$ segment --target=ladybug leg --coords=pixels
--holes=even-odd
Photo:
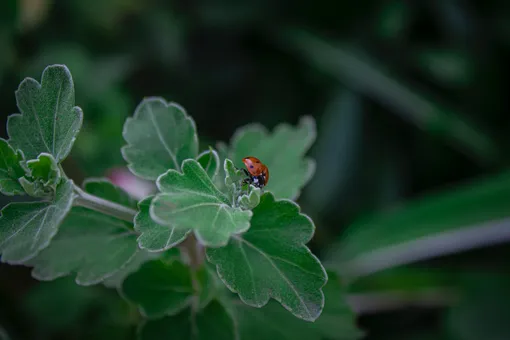
[[[253,178],[251,176],[247,176],[249,177],[243,179],[242,184],[252,184],[253,182]]]

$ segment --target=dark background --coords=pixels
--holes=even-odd
[[[76,104],[84,109],[84,126],[65,165],[66,172],[79,183],[85,177],[110,175],[125,164],[120,153],[123,123],[144,96],[160,96],[183,105],[196,121],[202,150],[219,141],[227,142],[238,127],[256,121],[271,129],[280,122],[296,124],[302,115],[311,115],[317,120],[318,138],[309,154],[317,161],[317,172],[299,200],[304,212],[313,217],[318,229],[310,247],[319,255],[332,241],[340,239],[345,228],[365,214],[386,209],[429,192],[455,190],[456,183],[505,170],[509,159],[510,2],[499,0],[476,1],[446,0],[410,1],[360,0],[356,1],[218,0],[159,1],[133,0],[19,0],[3,0],[0,5],[0,89],[1,135],[5,137],[6,116],[17,111],[14,94],[20,81],[28,76],[39,80],[44,66],[64,62],[72,72],[76,90]],[[430,283],[463,281],[456,287],[467,293],[461,304],[451,304],[446,297],[430,304],[410,305],[406,299],[393,308],[359,312],[359,325],[370,333],[366,339],[510,339],[507,277],[509,246],[501,245],[446,256],[415,265],[419,276],[404,271],[409,291],[420,285],[420,265],[444,270]],[[32,279],[28,268],[0,265],[0,326],[14,339],[123,339],[132,335],[138,315],[113,292],[102,287],[76,287],[71,277],[41,284]],[[389,282],[375,279],[357,287],[362,292],[379,289]],[[473,273],[473,268],[494,268],[495,272]],[[463,268],[460,275],[450,268]],[[2,196],[2,206],[10,200]],[[397,275],[390,280],[406,280]]]

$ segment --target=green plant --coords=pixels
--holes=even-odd
[[[10,140],[1,140],[0,190],[4,195],[29,195],[29,202],[7,204],[0,218],[0,249],[2,262],[30,266],[34,277],[41,281],[74,274],[76,283],[83,285],[103,284],[117,288],[125,299],[138,307],[145,320],[140,323],[139,337],[149,339],[167,334],[173,338],[243,339],[279,337],[281,332],[274,322],[284,322],[295,334],[288,338],[320,339],[324,337],[339,339],[354,339],[360,336],[342,290],[342,284],[335,274],[327,272],[306,245],[314,233],[314,224],[294,201],[315,171],[314,162],[303,156],[315,139],[315,122],[306,116],[297,127],[281,124],[271,134],[260,125],[250,125],[238,130],[229,145],[220,144],[217,151],[211,148],[200,153],[195,123],[182,107],[159,98],[146,98],[139,104],[134,115],[125,122],[123,137],[127,143],[121,151],[133,174],[156,183],[158,191],[138,202],[105,179],[86,179],[81,187],[67,177],[61,163],[69,154],[82,125],[83,113],[74,103],[74,87],[71,75],[66,66],[55,65],[45,68],[41,83],[27,77],[15,92],[20,113],[9,116],[7,127]],[[270,167],[271,181],[266,190],[241,185],[243,174],[235,167],[245,155],[257,155]]]

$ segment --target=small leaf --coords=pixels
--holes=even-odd
[[[236,311],[241,339],[245,340],[268,339],[295,340],[320,340],[324,339],[347,340],[351,340],[360,339],[363,334],[356,326],[354,313],[346,302],[346,295],[341,286],[338,278],[335,273],[328,272],[328,282],[324,288],[325,300],[324,310],[319,318],[313,323],[305,322],[294,317],[290,314],[276,302],[272,301],[262,308],[254,308],[244,304],[236,304]],[[285,325],[285,332],[282,332],[282,325]]]
[[[25,171],[21,165],[23,159],[23,155],[21,151],[16,152],[8,143],[5,139],[0,138],[0,192],[5,195],[21,195],[25,193],[18,180],[25,175]]]
[[[197,160],[204,169],[210,178],[214,181],[219,172],[220,164],[218,153],[212,149],[203,152],[197,156]]]
[[[150,209],[151,217],[159,224],[169,226],[183,230],[193,229],[198,240],[206,246],[215,247],[226,245],[232,234],[243,232],[249,228],[250,224],[251,211],[231,207],[226,196],[215,187],[205,171],[196,160],[188,159],[183,162],[183,174],[172,169],[158,178],[157,185],[161,193],[153,199]]]
[[[250,188],[252,189],[249,194],[245,194],[239,197],[238,200],[238,205],[242,207],[244,209],[254,209],[259,203],[260,202],[261,190],[260,188],[252,187]]]
[[[237,339],[237,332],[234,322],[224,306],[219,303],[218,301],[214,300],[204,309],[193,315],[190,308],[177,315],[149,321],[145,322],[141,327],[139,331],[139,340],[165,340],[169,339],[176,340],[206,340],[213,339],[230,340]]]
[[[76,274],[76,282],[81,285],[90,285],[98,283],[118,273],[134,259],[139,251],[136,242],[137,235],[132,229],[131,224],[103,214],[81,207],[73,207],[71,211],[62,224],[58,233],[47,248],[40,252],[38,256],[29,261],[28,265],[33,266],[32,275],[39,280],[51,280],[74,273]],[[104,193],[101,197],[118,203],[125,202],[127,194],[121,194],[117,191],[111,190],[112,184],[102,180],[95,183],[88,181],[85,185],[85,191],[94,187],[95,194]]]
[[[35,197],[49,197],[53,196],[60,178],[60,170],[56,161],[51,154],[42,153],[36,158],[38,159],[28,160],[26,164],[29,170],[29,174],[25,177],[20,178],[20,183],[28,195]]]
[[[315,162],[311,159],[303,157],[316,139],[316,127],[313,118],[306,116],[300,120],[299,126],[293,127],[287,124],[280,124],[271,134],[262,126],[258,124],[248,125],[238,130],[232,139],[229,157],[236,164],[241,165],[243,157],[252,156],[259,158],[269,169],[270,179],[265,189],[272,192],[276,198],[286,198],[295,200],[300,194],[301,190],[312,177],[315,171]]]
[[[259,205],[254,209],[250,228],[245,234],[233,236],[228,245],[224,247],[215,249],[207,249],[207,257],[209,261],[217,266],[217,270],[220,277],[232,292],[238,293],[242,301],[251,306],[260,307],[266,305],[271,297],[280,302],[283,306],[297,317],[309,321],[314,321],[320,314],[324,305],[324,298],[321,288],[327,281],[327,275],[319,261],[305,245],[312,238],[314,231],[314,226],[312,222],[307,216],[300,213],[298,205],[288,200],[276,200],[271,193],[265,193],[261,198]]]
[[[82,110],[74,105],[75,100],[74,87],[72,76],[65,65],[53,65],[48,67],[43,71],[41,85],[33,78],[24,78],[16,92],[17,105],[22,114],[14,114],[8,117],[7,129],[11,145],[24,151],[26,159],[35,159],[40,153],[50,153],[58,163],[67,157],[82,125],[83,115]]]
[[[237,198],[241,192],[241,183],[243,178],[246,177],[244,173],[240,169],[236,168],[232,161],[229,159],[225,159],[224,163],[225,181],[224,179],[225,188],[224,186],[226,192],[229,196],[229,200],[235,204]]]
[[[198,152],[198,141],[195,124],[192,118],[188,116],[183,108],[175,103],[168,103],[161,98],[153,97],[144,99],[135,110],[134,117],[127,118],[124,126],[123,137],[128,144],[122,148],[122,154],[133,174],[145,179],[154,180],[169,169],[179,170],[183,160],[196,157]]]
[[[130,301],[138,305],[142,314],[146,317],[151,318],[157,318],[166,315],[175,315],[190,304],[193,293],[193,288],[190,268],[179,261],[172,261],[168,263],[162,261],[155,260],[146,263],[136,272],[128,276],[122,284],[122,291],[124,296]]]
[[[55,197],[53,201],[47,201],[24,203],[10,203],[3,208],[0,218],[0,252],[2,255],[1,261],[12,264],[20,264],[25,262],[37,255],[39,251],[47,247],[50,241],[57,232],[62,221],[68,213],[71,208],[73,200],[73,182],[64,178],[57,187]]]
[[[140,248],[145,249],[151,252],[157,252],[166,250],[176,246],[184,240],[191,231],[191,229],[181,229],[157,224],[150,216],[150,205],[154,197],[152,196],[146,198],[139,203],[139,211],[134,220],[135,225],[134,227],[136,231],[140,233],[140,235],[137,240]]]

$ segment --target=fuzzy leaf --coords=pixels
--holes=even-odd
[[[207,249],[207,257],[209,261],[217,266],[217,270],[220,277],[231,291],[238,293],[242,301],[251,306],[260,307],[266,305],[271,297],[280,302],[283,306],[297,317],[309,321],[315,320],[320,314],[324,305],[324,297],[321,289],[327,280],[327,275],[320,262],[305,245],[312,238],[314,231],[314,224],[306,215],[300,214],[298,205],[288,200],[275,200],[274,196],[268,192],[261,196],[260,204],[253,210],[250,229],[245,234],[233,236],[228,245],[224,247],[215,249]]]
[[[83,115],[82,110],[74,105],[75,99],[74,86],[71,74],[65,65],[53,65],[48,67],[43,71],[41,85],[33,78],[25,78],[21,83],[16,93],[17,104],[21,114],[14,114],[8,117],[7,130],[10,137],[9,141],[15,148],[23,150],[26,159],[34,159],[41,153],[50,153],[58,163],[67,157],[82,125]]]
[[[73,200],[73,182],[64,178],[57,187],[54,200],[50,201],[33,202],[25,203],[10,203],[3,208],[0,218],[0,252],[2,255],[1,261],[14,264],[20,264],[25,262],[37,255],[39,251],[47,247],[51,240],[57,232],[62,221],[66,216],[71,208]]]
[[[151,218],[149,210],[150,209],[150,205],[154,197],[151,196],[146,198],[139,203],[139,211],[135,218],[135,230],[139,232],[138,243],[140,248],[153,252],[163,251],[174,247],[183,241],[191,231],[191,229],[181,229],[158,224]]]
[[[201,310],[195,315],[192,314],[190,308],[175,316],[166,317],[156,320],[151,320],[144,323],[139,330],[139,340],[165,340],[169,339],[176,340],[206,340],[213,339],[230,340],[237,339],[235,325],[231,317],[225,308],[218,301],[213,300],[205,309]]]
[[[345,293],[342,289],[340,282],[336,274],[329,272],[328,282],[324,288],[325,300],[324,310],[320,317],[313,323],[305,322],[294,317],[290,314],[276,302],[272,301],[262,308],[253,308],[244,304],[236,304],[236,314],[239,325],[241,338],[243,340],[270,339],[293,340],[320,340],[324,339],[347,340],[351,340],[360,339],[363,334],[356,326],[354,313],[346,302],[346,297]],[[285,332],[282,332],[282,325],[285,325]]]
[[[27,264],[33,267],[32,275],[39,280],[52,280],[67,275],[76,274],[76,282],[81,285],[90,285],[98,283],[116,274],[135,259],[139,250],[136,243],[136,234],[132,229],[132,224],[117,219],[82,207],[73,207],[71,211],[62,224],[58,233],[54,238],[49,246]],[[128,201],[127,194],[121,193],[120,189],[112,190],[113,185],[103,180],[96,183],[89,181],[85,183],[84,189],[101,197],[119,203]]]
[[[22,177],[19,181],[22,186],[28,195],[35,197],[51,197],[55,193],[60,177],[60,170],[56,161],[51,154],[42,153],[35,159],[27,161],[26,165],[29,169],[29,173],[26,177]]]
[[[150,209],[151,217],[159,224],[169,226],[183,230],[193,229],[198,240],[206,246],[215,247],[226,245],[231,235],[246,231],[250,225],[251,211],[231,207],[227,197],[215,187],[205,171],[196,160],[189,159],[183,162],[182,174],[174,170],[170,170],[158,178],[157,185],[161,193],[153,199]]]
[[[270,176],[268,184],[264,189],[273,193],[276,198],[286,198],[295,200],[300,194],[301,190],[311,178],[315,171],[315,161],[303,157],[316,139],[316,127],[313,118],[306,116],[300,120],[299,126],[293,127],[287,124],[280,124],[271,134],[262,126],[258,124],[248,125],[238,130],[231,141],[229,157],[237,166],[243,165],[242,161],[243,157],[252,156],[257,157],[268,167]]]
[[[21,151],[16,152],[8,143],[5,139],[0,138],[0,192],[5,195],[23,195],[25,192],[18,180],[25,175],[25,171],[21,165],[23,158]]]
[[[244,209],[254,209],[260,202],[261,193],[261,189],[260,188],[252,187],[250,193],[239,196],[238,201],[238,205],[242,207]]]
[[[155,180],[169,169],[179,169],[183,160],[196,157],[198,152],[198,141],[195,123],[182,107],[175,103],[168,103],[161,98],[154,97],[144,99],[136,109],[133,117],[127,118],[122,135],[127,143],[121,150],[124,158],[128,163],[128,168],[136,175],[147,180]]]
[[[165,262],[156,260],[144,263],[138,271],[128,276],[124,281],[122,285],[123,295],[130,301],[138,305],[143,316],[150,318],[155,318],[162,317],[166,315],[174,315],[180,312],[190,304],[193,293],[190,268],[179,261],[171,261]]]

